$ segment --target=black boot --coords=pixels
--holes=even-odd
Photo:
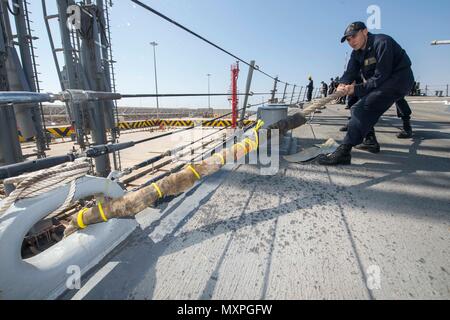
[[[379,153],[380,151],[380,146],[377,140],[374,132],[370,132],[365,138],[363,141],[363,143],[355,147],[360,150],[364,150],[373,153]]]
[[[317,159],[318,164],[323,165],[350,165],[351,163],[351,152],[352,146],[343,144],[338,147],[335,152],[332,153],[327,155],[320,155]]]
[[[338,130],[342,132],[347,132],[348,130],[348,125],[346,125],[342,127]]]
[[[409,119],[403,119],[403,128],[399,134],[396,136],[400,139],[407,139],[412,137],[412,128]]]

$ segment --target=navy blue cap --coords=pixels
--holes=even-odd
[[[362,22],[358,21],[351,24],[346,28],[344,35],[341,40],[341,44],[342,43],[347,40],[346,39],[347,37],[355,35],[355,34],[361,30],[367,29],[366,25]]]

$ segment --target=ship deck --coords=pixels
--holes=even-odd
[[[140,226],[117,248],[83,278],[81,290],[67,292],[60,299],[439,299],[450,299],[450,107],[442,102],[412,97],[414,139],[400,140],[395,137],[402,123],[392,107],[375,127],[383,151],[376,155],[354,149],[352,166],[324,167],[312,163],[294,164],[281,160],[279,172],[273,176],[264,176],[257,165],[241,165],[234,169],[223,170],[169,203],[157,208],[150,208],[136,216]],[[328,107],[310,123],[295,130],[293,134],[302,149],[332,137],[339,141],[345,136],[337,129],[346,122],[348,111],[342,105]]]

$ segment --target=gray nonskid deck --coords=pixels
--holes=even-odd
[[[328,168],[312,164],[289,164],[282,161],[280,170],[276,176],[263,176],[256,165],[243,165],[237,170],[215,177],[207,190],[201,185],[179,199],[174,212],[163,216],[155,209],[148,209],[138,217],[144,227],[135,231],[121,246],[83,280],[83,287],[74,298],[95,299],[421,299],[450,299],[450,119],[445,105],[413,105],[415,133],[414,140],[399,140],[394,136],[400,123],[391,110],[376,127],[383,152],[377,155],[358,151],[353,152],[353,166]],[[331,137],[340,140],[344,135],[337,130],[345,121],[347,113],[342,106],[333,106],[315,118],[312,124],[293,130],[303,148]],[[185,212],[185,217],[170,217],[175,212]],[[194,206],[192,198],[204,198]],[[63,298],[71,298],[75,292],[70,292]]]

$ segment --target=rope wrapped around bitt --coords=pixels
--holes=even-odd
[[[195,182],[220,170],[226,164],[228,159],[233,159],[236,161],[251,152],[258,149],[259,143],[258,131],[264,123],[261,120],[253,130],[253,140],[249,137],[227,149],[224,149],[203,161],[185,166],[181,171],[172,174],[164,178],[159,181],[137,191],[128,193],[121,197],[104,203],[102,203],[102,213],[99,206],[87,209],[87,208],[82,209],[76,214],[72,216],[71,221],[64,233],[66,237],[78,230],[83,229],[92,224],[100,223],[106,221],[104,219],[132,217],[146,208],[152,206],[158,199],[168,196],[176,196],[192,187]]]
[[[241,142],[234,145],[230,148],[221,151],[201,162],[188,165],[183,169],[164,178],[159,181],[137,191],[128,193],[121,197],[102,204],[102,213],[99,206],[82,210],[73,216],[69,225],[64,233],[66,237],[80,229],[83,229],[89,225],[104,222],[106,219],[132,217],[138,213],[151,206],[159,199],[168,196],[174,196],[178,195],[192,187],[196,181],[201,179],[218,171],[225,165],[228,159],[233,159],[236,161],[252,151],[258,149],[260,143],[258,132],[264,123],[261,120],[253,130],[253,140],[248,137]],[[305,116],[314,112],[329,103],[343,96],[343,92],[337,92],[324,98],[317,100],[305,109],[290,116],[286,119],[279,122],[268,127],[268,129],[279,129],[281,134],[305,124],[307,121]],[[270,139],[270,130],[269,132],[267,139]]]

